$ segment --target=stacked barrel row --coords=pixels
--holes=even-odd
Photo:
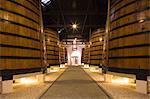
[[[84,63],[84,58],[85,52],[85,48],[83,48],[82,51],[81,58],[81,62]]]
[[[98,30],[92,33],[90,40],[90,65],[93,65],[100,66],[100,64],[102,64],[103,57],[101,56],[103,56],[103,52],[104,40],[105,33],[104,29],[98,29]]]
[[[38,0],[0,0],[0,69],[3,80],[8,79],[12,79],[12,75],[15,74],[25,73],[32,72],[40,71],[42,67],[41,48],[41,44],[40,40],[41,34],[41,20],[40,13],[41,15],[40,5],[40,1]]]
[[[111,2],[111,10],[110,25],[111,31],[109,37],[109,70],[112,71],[118,72],[131,73],[136,74],[138,79],[146,79],[146,75],[150,75],[148,71],[149,70],[150,70],[149,64],[150,60],[150,51],[149,53],[150,45],[150,38],[149,40],[150,34],[150,25],[149,27],[150,21],[149,22],[150,18],[150,4],[149,0],[115,0]]]
[[[60,44],[59,42],[59,58],[60,64],[62,64],[66,63],[65,59],[66,61],[65,57],[66,58],[65,54],[66,56],[65,52],[66,53],[65,49],[65,45],[61,42]]]
[[[65,63],[67,63],[68,59],[67,52],[68,54],[67,49],[68,48],[65,48]]]
[[[89,62],[89,55],[90,47],[88,42],[86,42],[85,46],[86,47],[82,49],[82,63],[88,64]]]
[[[46,44],[46,49],[47,63],[49,66],[58,65],[59,63],[59,38],[58,33],[52,30],[47,28],[48,29],[44,29]]]

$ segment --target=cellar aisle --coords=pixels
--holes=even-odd
[[[41,97],[41,99],[107,99],[111,98],[96,84],[81,68],[82,67],[74,66],[70,66],[63,74],[59,79],[55,81],[55,82]]]
[[[136,92],[135,87],[135,85],[129,84],[126,85],[117,83],[109,83],[103,82],[104,78],[105,77],[101,74],[96,72],[92,72],[88,69],[84,69],[84,70],[92,79],[96,81],[99,86],[100,86],[108,93],[114,98],[112,99],[150,99],[150,94],[143,94]]]

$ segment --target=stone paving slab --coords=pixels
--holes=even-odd
[[[55,82],[41,98],[42,99],[109,99],[109,97],[105,94],[91,78],[79,67],[75,66],[69,66],[68,68],[59,79],[58,78]]]
[[[135,91],[135,86],[131,85],[124,85],[120,84],[108,83],[103,82],[104,80],[104,79],[103,75],[99,73],[94,73],[89,71],[91,70],[87,69],[84,69],[85,72],[95,80],[100,87],[101,87],[110,95],[115,99],[150,99],[150,94],[147,95],[139,93]]]

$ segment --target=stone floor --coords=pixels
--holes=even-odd
[[[98,85],[102,87],[113,99],[150,99],[150,94],[146,95],[147,94],[142,94],[135,91],[135,86],[133,85],[127,84],[129,85],[120,84],[116,83],[118,84],[112,83],[108,83],[104,82],[104,76],[102,74],[94,72],[92,72],[88,69],[84,69],[84,70],[92,79],[96,81]]]
[[[42,95],[40,99],[109,99],[110,97],[95,83],[80,67],[76,66],[69,66],[69,67],[57,81],[55,81],[55,83]]]
[[[135,90],[135,86],[127,85],[115,84],[111,83],[107,83],[103,82],[104,79],[102,74],[98,73],[91,72],[89,69],[81,69],[80,67],[76,66],[69,66],[69,68],[65,70],[66,69],[60,69],[60,71],[52,73],[50,73],[47,75],[46,76],[46,82],[44,83],[40,83],[33,85],[14,85],[14,92],[9,94],[0,94],[0,99],[111,99],[109,98],[116,99],[150,99],[150,94],[148,95],[137,93]]]
[[[13,87],[13,92],[8,94],[0,94],[0,99],[39,99],[40,96],[51,86],[52,86],[53,82],[65,71],[65,69],[61,69],[57,72],[50,73],[46,75],[46,82],[44,83],[38,83],[29,85],[19,84],[15,85],[14,83]]]

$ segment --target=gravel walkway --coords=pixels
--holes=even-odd
[[[47,90],[43,96],[41,96],[41,99],[109,99],[109,98],[104,91],[100,89],[100,88],[80,67],[76,66],[69,66],[69,67],[58,80],[56,80],[54,84]]]

